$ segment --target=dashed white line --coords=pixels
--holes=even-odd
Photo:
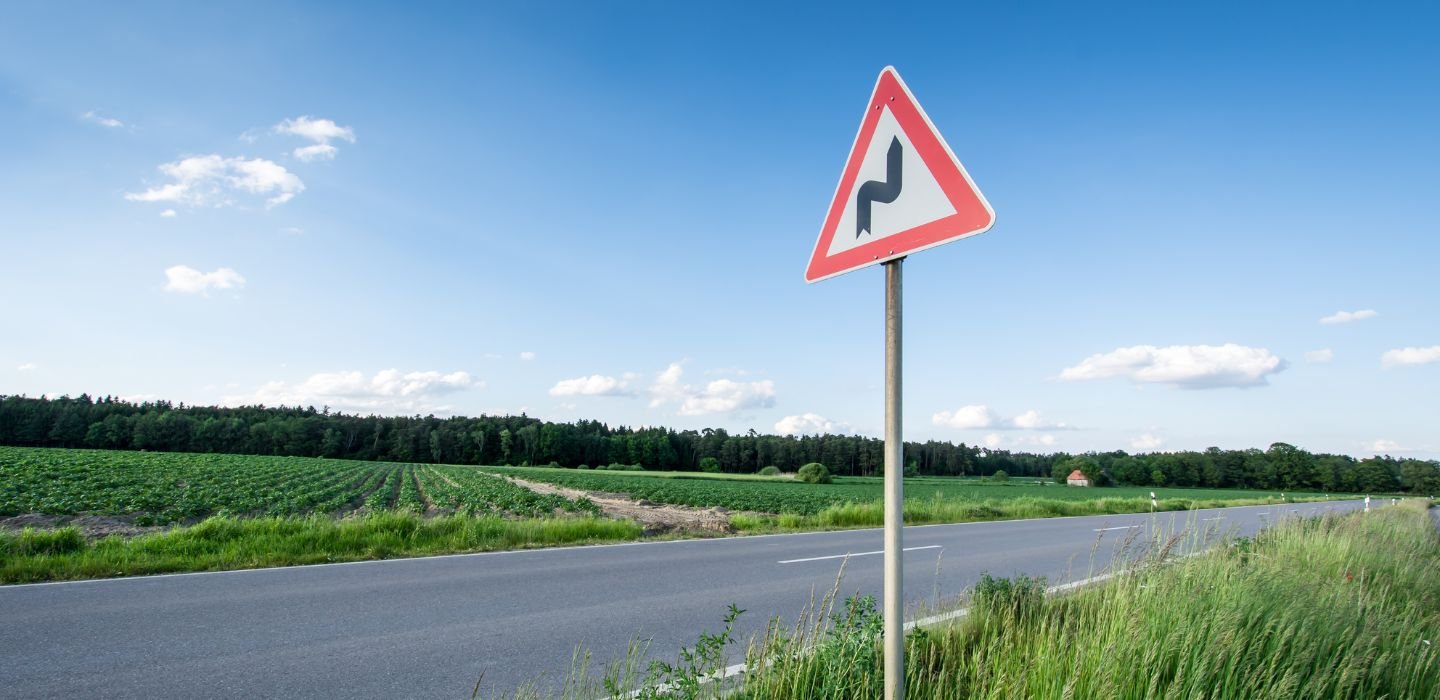
[[[1125,530],[1139,528],[1143,526],[1136,524],[1138,525],[1120,526],[1105,528],[1097,528],[1093,530],[1096,532],[1101,532],[1117,530]]]
[[[786,564],[855,557],[883,554],[883,550],[865,552],[840,554],[778,561],[779,564]],[[908,547],[901,550],[906,552],[913,551],[931,549],[943,548],[943,545],[929,545],[931,546]]]

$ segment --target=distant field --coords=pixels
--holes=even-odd
[[[752,533],[877,526],[883,521],[881,478],[841,478],[827,485],[801,483],[785,477],[381,463],[311,458],[0,447],[0,518],[10,519],[0,531],[0,582],[8,583],[185,571],[228,569],[641,539],[652,531],[655,512],[680,519],[666,522],[681,534],[714,532],[715,514],[672,507],[725,508],[732,511],[719,530]],[[1149,488],[1079,489],[1023,479],[1000,485],[976,479],[921,477],[906,480],[905,522],[914,524],[1150,511]],[[1279,501],[1278,492],[1156,488],[1160,511]],[[590,492],[596,499],[539,493],[502,477],[507,476]],[[633,501],[594,494],[626,493]],[[1289,493],[1287,501],[1318,494]],[[191,525],[172,529],[143,526]]]
[[[217,515],[244,516],[284,516],[391,511],[461,513],[540,517],[560,512],[599,514],[593,503],[551,495],[541,495],[500,478],[463,467],[382,463],[309,458],[0,447],[0,517],[24,514],[134,516],[136,524],[166,524]]]
[[[589,491],[614,492],[653,502],[700,507],[720,506],[732,510],[809,515],[849,503],[870,503],[882,499],[883,480],[876,477],[837,477],[832,484],[808,484],[781,477],[746,477],[742,480],[726,479],[721,475],[668,472],[617,472],[515,467],[479,467],[480,470]],[[1162,500],[1200,501],[1281,499],[1281,492],[1231,489],[1195,489],[1138,487],[1078,488],[1027,479],[1001,484],[970,478],[921,477],[904,480],[907,504],[940,500],[977,502],[1040,499],[1078,502],[1100,499],[1149,499],[1152,491]],[[1323,494],[1294,492],[1285,494],[1285,498],[1322,498]]]
[[[248,517],[395,511],[536,517],[565,513],[598,515],[599,510],[587,499],[535,493],[498,476],[505,475],[581,490],[624,494],[656,503],[774,514],[813,515],[839,506],[879,502],[883,480],[876,477],[838,477],[834,484],[807,484],[783,477],[672,472],[618,472],[522,467],[479,467],[383,463],[312,458],[0,447],[0,517],[24,514],[130,516],[140,525],[191,521],[213,515]],[[1002,503],[1022,499],[1069,502],[1148,499],[1151,487],[1073,488],[1025,478],[1001,484],[970,478],[919,477],[906,479],[907,510],[930,502]],[[1279,499],[1278,491],[1155,488],[1159,499],[1195,501]],[[1321,497],[1312,493],[1288,493],[1289,498]]]

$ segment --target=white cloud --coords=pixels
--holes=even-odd
[[[1150,433],[1145,433],[1130,439],[1130,445],[1133,450],[1140,451],[1153,451],[1164,445],[1165,439],[1157,435]]]
[[[932,415],[932,424],[940,426],[945,426],[962,429],[982,429],[992,427],[996,421],[989,408],[983,405],[967,405],[953,411],[942,411]]]
[[[158,166],[159,171],[175,181],[152,187],[142,192],[125,194],[125,198],[131,201],[148,202],[171,202],[193,206],[227,206],[235,204],[234,195],[238,193],[267,196],[265,203],[267,209],[288,202],[305,189],[303,182],[295,175],[279,164],[262,158],[224,157],[212,154],[203,156],[194,156]]]
[[[166,269],[167,284],[163,289],[168,292],[208,295],[209,289],[242,289],[246,281],[244,277],[231,268],[219,268],[206,274],[184,265],[177,265]]]
[[[596,374],[591,376],[559,381],[547,392],[553,396],[633,396],[634,392],[629,389],[628,382],[624,379]]]
[[[673,400],[683,401],[687,392],[687,387],[680,382],[683,374],[682,362],[673,362],[660,374],[650,388],[651,401],[649,406],[653,408]]]
[[[1378,315],[1376,311],[1371,309],[1367,309],[1352,312],[1341,310],[1332,315],[1321,318],[1319,322],[1327,325],[1342,324],[1360,320],[1368,319]]]
[[[102,116],[93,111],[88,111],[81,116],[83,120],[109,128],[116,128],[123,127],[124,123],[117,119]]]
[[[1070,426],[1062,422],[1050,422],[1044,419],[1038,411],[1032,409],[1010,419],[1006,424],[1010,427],[1021,430],[1071,430]]]
[[[356,141],[353,129],[347,126],[341,126],[329,119],[315,119],[308,116],[303,116],[292,119],[287,119],[271,128],[276,133],[298,136],[314,142],[312,145],[295,148],[292,153],[296,158],[304,162],[308,162],[318,159],[333,159],[339,150],[329,142],[333,140],[344,140],[352,143]]]
[[[519,358],[523,361],[532,361],[536,359],[537,355],[534,351],[523,351],[519,353]]]
[[[29,371],[33,371],[38,369],[38,365],[32,362],[28,362],[18,366],[17,371],[25,372]]]
[[[814,413],[806,413],[799,415],[786,416],[774,424],[774,431],[781,435],[795,435],[848,434],[854,431],[849,423],[833,421]]]
[[[1061,380],[1081,380],[1117,377],[1125,377],[1136,383],[1161,383],[1187,389],[1261,386],[1267,384],[1267,376],[1282,371],[1286,366],[1285,361],[1264,349],[1231,344],[1218,346],[1201,345],[1157,347],[1152,345],[1133,346],[1090,356],[1077,365],[1063,370],[1060,375]]]
[[[173,218],[177,216],[176,210],[172,209],[167,209],[162,211],[159,215],[163,218]]]
[[[273,129],[276,133],[293,135],[308,139],[317,143],[327,143],[332,140],[339,139],[354,143],[356,139],[352,127],[338,125],[335,121],[328,119],[317,119],[307,116],[301,116],[291,119],[287,119],[275,125]]]
[[[225,397],[224,403],[228,405],[247,405],[254,404],[294,406],[329,406],[338,410],[387,414],[420,414],[449,412],[450,407],[436,403],[442,397],[466,390],[482,388],[484,384],[463,371],[444,373],[433,371],[402,373],[395,369],[386,369],[368,377],[358,371],[313,374],[301,383],[278,381],[267,382],[249,395]]]
[[[1321,364],[1332,362],[1334,358],[1334,352],[1330,349],[1326,348],[1307,352],[1304,355],[1306,362]]]
[[[999,449],[1015,449],[1022,450],[1041,449],[1053,447],[1057,444],[1057,438],[1052,434],[1031,435],[1007,437],[997,433],[988,433],[981,439],[981,443],[987,448],[992,450]]]
[[[1402,366],[1427,364],[1440,361],[1440,345],[1425,347],[1409,347],[1390,350],[1381,355],[1382,366],[1389,368]]]
[[[1369,446],[1371,451],[1378,453],[1386,453],[1403,452],[1408,451],[1393,440],[1383,439],[1377,439]]]
[[[295,157],[304,162],[310,162],[318,159],[333,160],[339,149],[329,144],[314,144],[309,146],[299,147],[293,150],[292,153]]]
[[[986,405],[967,405],[953,411],[941,411],[932,415],[932,424],[960,429],[1043,430],[1067,430],[1072,429],[1064,423],[1052,423],[1045,420],[1037,410],[1032,409],[1008,419],[997,417]]]
[[[759,408],[773,407],[775,400],[774,381],[737,382],[727,379],[713,380],[701,387],[682,383],[683,368],[681,362],[673,362],[658,376],[656,382],[650,387],[651,407],[656,407],[672,401],[680,403],[679,414],[685,416],[694,416]]]

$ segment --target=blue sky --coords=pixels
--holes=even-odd
[[[771,6],[765,3],[474,3],[421,11],[361,3],[76,5],[9,4],[0,28],[0,285],[4,308],[0,393],[125,395],[210,403],[302,403],[388,413],[521,412],[550,419],[733,429],[881,431],[883,271],[875,267],[809,286],[801,276],[877,72],[894,64],[998,213],[991,232],[915,255],[906,264],[906,436],[1037,450],[1263,447],[1276,440],[1348,454],[1440,455],[1440,292],[1435,204],[1440,177],[1440,16],[1424,5],[1215,4],[1182,8],[995,4]]]

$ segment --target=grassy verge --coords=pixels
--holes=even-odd
[[[1194,557],[1166,559],[1166,540],[1127,574],[1062,596],[1047,596],[1044,581],[1021,576],[1014,580],[985,578],[970,597],[969,614],[939,626],[913,631],[907,638],[906,696],[920,698],[1208,698],[1246,700],[1258,698],[1440,698],[1440,538],[1422,500],[1371,512],[1290,521],[1250,539]],[[724,682],[709,680],[726,665],[736,611],[733,605],[720,634],[705,634],[673,664],[643,662],[643,644],[592,680],[587,674],[588,659],[581,654],[566,686],[556,694],[526,687],[510,697],[762,698],[767,700],[866,699],[882,696],[881,620],[872,597],[836,601],[835,590],[792,627],[773,620],[767,632],[749,645],[743,671]]]
[[[523,520],[455,515],[430,518],[403,512],[388,512],[340,519],[323,516],[241,519],[215,516],[192,526],[128,539],[116,536],[87,542],[76,527],[45,531],[27,530],[17,534],[0,533],[0,583],[82,579],[178,572],[225,570],[428,555],[635,540],[641,536],[641,527],[635,522],[585,517],[527,519]]]
[[[1137,573],[1064,597],[1046,598],[1032,585],[990,586],[975,597],[969,616],[949,626],[915,633],[907,640],[907,687],[911,697],[1024,698],[1307,698],[1440,698],[1440,539],[1421,502],[1375,512],[1292,522],[1232,547],[1162,566],[1143,566]],[[772,634],[751,656],[777,661],[746,679],[744,696],[759,698],[878,698],[884,683],[874,625],[866,626],[864,613],[846,609],[840,623],[821,636],[814,654],[796,654],[795,635]]]
[[[905,524],[934,524],[1055,517],[1140,513],[1151,512],[1152,504],[1149,498],[1108,497],[1089,500],[1065,500],[1033,497],[975,500],[944,498],[937,494],[934,498],[905,500]],[[883,526],[883,501],[831,505],[812,515],[781,514],[775,515],[735,514],[731,516],[731,524],[738,532],[762,533]],[[1274,504],[1281,501],[1269,498],[1205,499],[1161,498],[1154,507],[1157,512]],[[1287,498],[1285,502],[1292,503],[1332,500],[1324,498]]]

